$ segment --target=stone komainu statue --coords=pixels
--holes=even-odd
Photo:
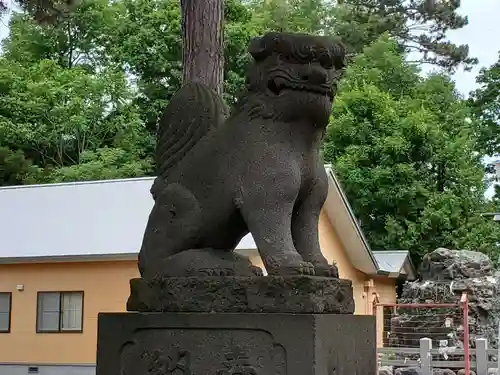
[[[318,220],[328,189],[327,176],[318,150],[329,118],[338,80],[344,67],[345,51],[343,46],[326,37],[298,34],[270,33],[252,41],[248,49],[254,60],[247,75],[247,91],[233,114],[226,119],[227,109],[219,96],[201,84],[191,82],[180,89],[167,106],[160,120],[157,153],[158,175],[151,191],[155,201],[145,232],[139,258],[139,267],[142,277],[147,279],[159,276],[232,275],[259,275],[261,270],[233,252],[242,237],[251,232],[268,273],[272,275],[312,275],[338,277],[336,266],[328,264],[320,250],[318,235]]]

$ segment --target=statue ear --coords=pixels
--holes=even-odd
[[[253,38],[252,38],[250,42],[248,47],[248,51],[256,61],[260,61],[267,57],[267,53],[265,44],[263,38],[257,37]]]

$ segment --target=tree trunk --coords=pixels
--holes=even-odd
[[[220,94],[222,93],[223,81],[224,56],[223,39],[223,0],[181,0],[183,43],[183,84],[196,81],[206,85]]]

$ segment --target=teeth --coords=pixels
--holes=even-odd
[[[277,86],[280,91],[284,89],[287,90],[292,90],[303,91],[312,93],[326,96],[332,99],[333,95],[331,91],[317,87],[311,87],[304,84],[296,83],[282,82],[278,82]]]

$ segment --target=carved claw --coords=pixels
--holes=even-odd
[[[235,274],[234,270],[232,269],[225,268],[221,268],[216,271],[219,271],[219,275],[217,276],[234,276]]]
[[[301,265],[301,266],[303,269],[303,275],[307,275],[314,276],[315,274],[315,269],[312,263],[307,262],[303,262]]]
[[[233,276],[235,272],[231,269],[227,268],[206,268],[198,270],[198,273],[203,276]]]
[[[339,278],[339,275],[337,266],[333,264],[334,265],[326,265],[323,264],[319,265],[315,265],[315,272],[316,276],[321,276],[335,278]]]
[[[315,269],[312,263],[306,262],[299,262],[298,264],[283,266],[277,268],[269,271],[269,275],[291,276],[298,275],[302,275],[315,276]]]
[[[250,266],[250,268],[252,272],[255,276],[264,276],[262,269],[260,267],[254,266],[252,266],[254,265]]]

